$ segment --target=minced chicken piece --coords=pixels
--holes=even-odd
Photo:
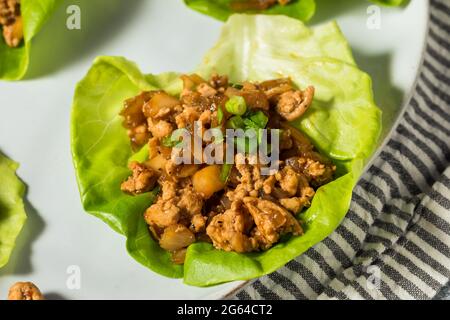
[[[37,286],[30,282],[18,282],[11,287],[9,291],[8,300],[44,300],[44,297]]]
[[[290,79],[286,78],[265,81],[260,83],[246,82],[239,84],[230,83],[227,77],[213,74],[209,81],[195,75],[182,75],[183,89],[180,96],[172,96],[162,91],[148,91],[126,101],[121,114],[124,118],[123,125],[128,131],[132,146],[137,147],[148,145],[149,153],[147,161],[130,163],[131,176],[121,184],[122,190],[132,195],[149,192],[158,184],[161,190],[154,201],[143,214],[151,234],[172,256],[173,263],[182,264],[188,246],[195,241],[209,241],[218,249],[243,253],[266,250],[278,243],[283,235],[290,234],[297,236],[303,233],[300,221],[296,219],[297,214],[311,205],[317,188],[333,179],[336,168],[331,161],[318,153],[309,139],[287,122],[300,118],[311,104],[314,96],[314,87],[308,87],[303,91],[296,88]],[[197,162],[190,164],[177,164],[172,152],[178,142],[171,139],[171,133],[177,130],[188,131],[193,137],[196,123],[203,132],[208,129],[220,130],[225,137],[226,129],[234,116],[226,104],[233,98],[246,106],[239,116],[244,124],[260,125],[268,129],[280,129],[280,145],[279,170],[263,176],[261,169],[265,168],[259,156],[246,151],[234,151],[234,164],[229,165],[227,174],[223,177],[225,166],[207,163],[203,156],[203,151],[217,141],[202,141],[200,150],[191,150],[188,156]]]
[[[3,29],[3,37],[7,45],[14,48],[19,46],[22,41],[23,37],[23,24],[20,9],[20,0],[0,0],[0,25]]]

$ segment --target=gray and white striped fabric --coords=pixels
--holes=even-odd
[[[253,282],[235,295],[235,299],[433,299],[450,280],[450,0],[432,0],[429,33],[424,61],[415,91],[405,114],[387,145],[354,190],[351,207],[344,221],[332,235],[278,271]]]

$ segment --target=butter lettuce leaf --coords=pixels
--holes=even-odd
[[[289,76],[300,89],[312,84],[316,89],[315,99],[311,108],[301,120],[293,124],[312,139],[315,145],[335,162],[338,168],[338,178],[318,190],[310,208],[300,215],[305,222],[305,235],[298,237],[290,237],[267,251],[248,254],[231,253],[217,250],[207,243],[195,243],[188,248],[185,266],[172,265],[168,254],[151,238],[143,217],[144,210],[153,202],[154,193],[134,197],[123,194],[120,190],[120,184],[130,173],[126,166],[129,161],[140,157],[141,153],[133,153],[119,113],[124,100],[137,94],[142,90],[161,89],[178,95],[183,87],[177,73],[149,75],[142,74],[134,63],[118,57],[101,57],[96,60],[87,75],[78,85],[75,93],[71,123],[71,139],[73,158],[82,201],[85,210],[101,219],[127,238],[127,250],[136,260],[156,272],[169,277],[183,277],[186,284],[198,286],[207,286],[230,281],[251,279],[271,272],[279,268],[328,236],[340,223],[348,210],[353,189],[364,167],[365,162],[375,149],[381,126],[381,113],[374,103],[370,77],[356,66],[347,42],[335,22],[309,29],[298,20],[283,16],[253,15],[232,15],[225,25],[221,36],[216,45],[209,51],[196,71],[204,77],[208,77],[215,72],[228,75],[231,81],[237,83],[246,80],[259,81]]]
[[[388,6],[400,6],[406,3],[408,1],[406,0],[371,0],[372,2],[383,5]]]
[[[9,260],[10,256],[15,245],[16,239],[21,231],[26,220],[26,215],[24,207],[23,198],[25,190],[25,186],[16,175],[16,171],[18,167],[17,163],[9,159],[0,152],[0,268],[6,265]]]
[[[270,15],[285,15],[305,22],[310,20],[314,14],[316,7],[315,0],[294,0],[290,3],[283,6],[278,4],[265,10],[254,12],[250,11],[246,13],[262,13]],[[220,20],[225,21],[234,13],[231,6],[232,0],[184,0],[185,4],[192,9]]]
[[[154,195],[150,193],[134,197],[124,194],[120,189],[120,184],[130,174],[127,166],[128,162],[133,156],[128,137],[122,126],[122,119],[119,114],[123,106],[123,100],[136,95],[141,91],[146,90],[167,89],[170,93],[172,84],[179,82],[178,75],[170,73],[158,76],[144,76],[138,69],[136,65],[123,58],[113,57],[99,57],[95,62],[88,74],[77,86],[73,104],[71,138],[72,151],[81,197],[85,210],[106,222],[111,228],[127,237],[127,248],[130,254],[139,262],[161,274],[170,277],[181,277],[183,273],[183,267],[172,264],[168,253],[161,249],[157,243],[151,238],[143,217],[143,212],[152,203]],[[181,83],[178,83],[177,92],[181,90]]]
[[[294,0],[284,6],[277,4],[265,10],[256,11],[238,12],[241,13],[255,13],[271,15],[283,15],[297,19],[304,22],[308,22],[314,15],[316,10],[316,4],[315,0]],[[231,5],[234,0],[184,0],[185,4],[190,8],[196,11],[225,22],[229,17],[237,12],[233,11]],[[371,0],[372,2],[386,6],[399,6],[407,2],[406,0]],[[357,2],[361,0],[353,0]]]
[[[233,15],[225,25],[221,36],[215,47],[208,52],[199,68],[198,72],[205,77],[215,72],[229,75],[232,82],[238,83],[246,80],[257,81],[289,76],[298,87],[303,88],[312,84],[316,90],[314,101],[306,115],[293,124],[308,136],[320,151],[332,159],[337,166],[340,177],[319,189],[313,199],[312,206],[301,215],[306,224],[306,231],[303,236],[291,238],[265,252],[244,255],[214,250],[210,244],[196,243],[189,247],[185,267],[185,282],[192,285],[203,286],[235,280],[244,280],[258,277],[276,270],[328,236],[336,228],[347,213],[351,199],[352,191],[364,167],[365,160],[371,155],[376,147],[381,127],[381,112],[374,102],[370,76],[358,69],[346,40],[334,22],[310,29],[304,26],[300,21],[281,16],[270,17],[261,15]],[[242,31],[236,36],[236,30]]]
[[[40,30],[62,0],[21,0],[21,10],[23,21],[24,35],[24,39],[21,45],[17,48],[8,47],[0,34],[0,80],[19,80],[23,78],[28,68],[32,40]]]

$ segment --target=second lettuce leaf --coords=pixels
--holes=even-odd
[[[384,5],[387,6],[399,6],[407,2],[405,1],[407,0],[371,0],[374,2],[378,4]]]
[[[61,0],[21,0],[21,13],[23,18],[24,32],[24,39],[22,44],[17,48],[11,48],[7,46],[2,36],[0,34],[0,80],[18,80],[24,77],[28,68],[31,45],[32,40],[52,14]]]
[[[311,29],[304,26],[300,21],[282,16],[252,15],[233,15],[225,25],[217,45],[207,53],[197,72],[207,78],[214,72],[228,75],[231,81],[236,83],[244,80],[259,81],[283,77],[291,77],[295,84],[302,88],[308,85],[316,86],[316,95],[312,108],[296,126],[309,136],[319,149],[334,160],[338,167],[339,177],[334,181],[319,189],[310,208],[302,214],[306,230],[303,236],[290,238],[265,252],[246,254],[231,253],[217,250],[207,243],[196,243],[189,247],[185,267],[172,264],[169,256],[151,237],[143,218],[143,213],[153,200],[153,194],[131,197],[120,192],[120,184],[128,175],[127,163],[134,157],[125,129],[121,125],[122,120],[119,114],[124,100],[135,95],[142,90],[162,89],[172,94],[180,94],[182,86],[177,74],[145,75],[132,63],[123,58],[111,57],[98,58],[87,75],[78,85],[75,94],[72,117],[72,152],[83,205],[85,210],[105,221],[116,231],[126,236],[128,252],[139,262],[156,272],[169,277],[183,277],[186,284],[198,286],[207,286],[229,281],[251,279],[271,272],[279,268],[328,236],[339,224],[347,212],[351,198],[352,190],[363,169],[365,161],[371,154],[376,146],[381,124],[381,113],[373,101],[370,77],[357,68],[347,43],[336,24],[332,23]]]
[[[25,190],[25,186],[16,175],[16,171],[18,167],[17,163],[9,159],[0,152],[0,268],[6,265],[14,248],[16,240],[26,220],[26,215],[24,207],[23,198]]]
[[[271,15],[285,15],[305,22],[310,20],[314,14],[316,7],[315,0],[294,0],[289,4],[284,6],[278,5],[278,4],[268,9],[258,12]],[[234,0],[184,0],[185,4],[192,9],[220,20],[225,21],[234,13],[231,9],[231,5]]]
[[[254,12],[245,12],[248,13],[256,13],[272,15],[284,15],[305,22],[309,21],[314,15],[316,11],[316,0],[293,0],[288,4],[283,6],[278,4],[265,10]],[[206,15],[208,15],[222,21],[226,21],[233,13],[231,5],[235,0],[184,0],[185,4],[192,9]],[[387,6],[399,6],[406,2],[406,0],[371,0],[372,2]],[[362,0],[353,0],[357,2]],[[338,1],[334,1],[338,4]]]

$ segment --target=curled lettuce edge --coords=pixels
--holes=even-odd
[[[319,149],[334,160],[338,168],[339,178],[318,189],[310,208],[300,215],[305,224],[305,235],[287,239],[265,252],[242,254],[221,251],[206,243],[194,243],[188,249],[184,266],[173,265],[168,255],[150,235],[142,214],[154,198],[154,193],[132,197],[120,192],[120,183],[130,174],[126,164],[132,159],[145,158],[145,152],[133,154],[119,114],[124,100],[144,90],[162,89],[172,94],[180,94],[182,85],[177,73],[167,73],[159,75],[143,75],[135,64],[121,57],[98,57],[85,78],[77,85],[73,104],[71,124],[71,140],[73,160],[84,210],[103,220],[115,230],[127,238],[127,249],[131,256],[143,265],[164,276],[175,278],[183,277],[185,284],[202,287],[209,286],[236,280],[248,280],[273,272],[328,236],[341,222],[349,208],[353,189],[363,170],[366,161],[376,147],[381,128],[381,111],[374,105],[370,77],[356,67],[347,43],[334,22],[311,30],[298,21],[287,17],[258,15],[234,15],[225,26],[219,42],[206,56],[197,72],[204,76],[216,71],[231,75],[231,81],[240,81],[242,76],[257,81],[274,75],[273,71],[259,70],[245,74],[239,73],[236,61],[248,61],[247,57],[240,60],[228,51],[238,44],[229,43],[227,28],[240,27],[261,34],[259,28],[273,28],[274,24],[282,23],[287,30],[286,40],[296,36],[302,48],[306,44],[317,56],[309,56],[304,52],[293,56],[294,61],[284,64],[283,59],[292,55],[274,51],[266,54],[256,53],[255,58],[263,56],[279,66],[275,71],[281,74],[283,68],[296,84],[303,85],[308,82],[318,87],[318,100],[304,119],[295,125],[310,137]],[[341,92],[339,87],[331,87],[338,92],[334,99],[333,92],[326,92],[327,82],[322,83],[332,72],[344,78]],[[336,52],[324,43],[320,45],[314,45],[314,36],[329,42],[330,38],[322,32],[330,32]],[[326,71],[324,75],[295,76],[300,72],[307,73],[309,67],[313,73],[322,68]],[[332,132],[333,128],[349,132],[354,131],[352,137]],[[345,80],[356,92],[347,92]],[[330,129],[320,131],[325,120]],[[250,31],[248,39],[234,41],[250,41],[254,34]],[[271,55],[281,54],[280,59]],[[239,65],[245,70],[250,66]],[[293,45],[291,50],[297,50],[297,46]],[[346,146],[347,141],[354,145]]]
[[[0,192],[0,268],[4,267],[8,262],[12,252],[15,246],[16,240],[22,229],[27,218],[24,207],[23,197],[25,192],[25,186],[17,176],[16,171],[19,165],[15,162],[9,159],[0,152],[0,175],[1,179]]]
[[[383,5],[386,6],[394,7],[395,6],[400,6],[407,3],[407,0],[370,0],[373,2],[377,4]]]
[[[52,14],[58,5],[63,0],[21,0],[21,11],[23,20],[24,36],[23,44],[16,48],[11,48],[7,46],[2,36],[0,34],[0,80],[14,81],[22,79],[25,75],[29,65],[31,45],[32,40]]]
[[[265,10],[256,12],[260,14],[277,15],[285,15],[302,21],[307,22],[313,17],[316,11],[316,4],[315,0],[295,0],[286,6],[277,5]],[[191,9],[219,20],[226,21],[234,12],[231,10],[230,5],[233,0],[184,0],[185,5]],[[380,5],[393,7],[396,6],[400,6],[406,3],[406,0],[369,0]]]
[[[277,5],[262,11],[258,11],[259,14],[276,15],[284,15],[306,22],[310,20],[314,15],[316,8],[315,0],[293,0],[290,4],[283,6]],[[225,22],[234,12],[231,10],[230,5],[233,0],[184,0],[184,3],[190,8],[198,12],[212,17]]]
[[[106,222],[111,228],[127,238],[126,247],[131,256],[144,265],[158,273],[168,277],[179,278],[183,276],[183,267],[171,264],[170,255],[159,247],[150,235],[142,214],[151,203],[154,197],[152,193],[133,197],[123,194],[120,189],[120,184],[129,174],[127,164],[130,159],[137,156],[132,153],[128,138],[122,126],[122,120],[119,114],[124,100],[144,90],[154,90],[165,87],[170,93],[170,82],[177,80],[178,75],[170,73],[156,77],[142,75],[135,64],[119,57],[98,57],[86,76],[77,86],[73,103],[71,126],[71,140],[73,160],[83,206],[86,211]]]

